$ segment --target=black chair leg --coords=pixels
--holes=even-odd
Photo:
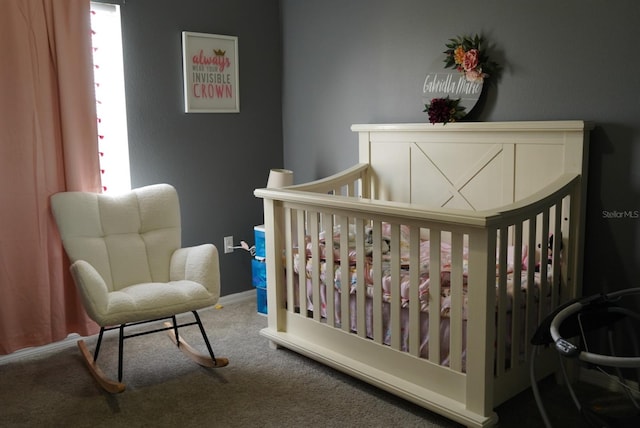
[[[104,327],[101,327],[100,330],[95,348],[93,357],[93,361],[97,363],[97,360],[102,340],[105,329]]]
[[[173,317],[172,315],[172,320],[174,333],[176,340],[176,341],[178,348],[180,343],[179,340],[179,336],[177,319],[175,315]]]
[[[123,358],[124,336],[124,330],[125,324],[121,324],[119,328],[119,344],[118,367],[118,381],[120,382],[122,381],[123,373]]]
[[[205,343],[208,351],[213,361],[216,362],[216,359],[213,350],[209,341],[207,335],[203,326],[200,318],[197,312],[198,311],[192,311],[204,340]]]

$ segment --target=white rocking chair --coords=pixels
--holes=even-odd
[[[122,380],[124,339],[166,330],[175,344],[188,356],[201,365],[208,367],[225,367],[229,359],[215,357],[197,310],[216,304],[219,298],[220,282],[218,251],[214,245],[207,244],[181,249],[180,207],[176,190],[168,184],[158,184],[135,189],[125,194],[115,196],[84,192],[64,192],[53,195],[51,199],[52,210],[60,232],[65,250],[72,264],[70,269],[88,315],[101,327],[93,357],[82,339],[77,342],[91,372],[102,388],[111,393],[117,393],[126,390]],[[108,379],[96,363],[104,331],[119,329],[118,381]],[[187,344],[178,334],[178,327],[198,325],[204,339],[209,355],[202,354]],[[171,320],[147,332],[124,335],[125,327],[164,319]],[[193,312],[195,321],[178,325],[176,314]]]

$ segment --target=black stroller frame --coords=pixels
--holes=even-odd
[[[534,397],[542,418],[547,428],[552,427],[541,399],[535,374],[535,358],[538,346],[548,346],[553,344],[558,353],[561,372],[572,399],[582,417],[593,427],[640,426],[640,404],[637,397],[625,381],[621,368],[636,368],[636,380],[640,380],[640,348],[638,344],[639,332],[633,331],[628,321],[626,327],[630,329],[630,341],[636,356],[632,357],[616,356],[613,338],[613,325],[619,321],[634,320],[640,322],[640,314],[624,307],[619,304],[624,295],[640,294],[640,288],[631,288],[605,294],[600,294],[573,300],[559,307],[545,318],[536,331],[531,341],[534,346],[530,360],[530,375]],[[596,414],[580,402],[570,381],[564,363],[565,358],[574,359],[592,368],[597,367],[604,373],[613,377],[600,367],[612,368],[616,375],[619,384],[635,409],[635,415],[620,421],[612,420]],[[603,328],[607,328],[610,355],[589,352],[585,333]],[[578,346],[568,339],[577,338],[582,339],[582,345]]]

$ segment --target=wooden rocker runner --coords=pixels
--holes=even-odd
[[[78,346],[91,373],[103,389],[110,393],[120,393],[126,389],[122,382],[124,339],[167,330],[172,341],[186,355],[202,366],[216,368],[228,366],[228,358],[216,358],[197,310],[217,304],[220,292],[219,258],[217,248],[210,243],[181,249],[180,210],[177,193],[171,185],[159,184],[136,189],[116,196],[84,192],[65,192],[52,195],[51,204],[65,250],[71,262],[70,269],[88,315],[101,327],[93,356],[82,339],[78,341]],[[101,343],[105,331],[119,329],[118,380],[114,381],[106,376],[97,363]],[[201,353],[179,337],[178,328],[198,325],[209,355]],[[124,328],[168,319],[172,319],[158,327],[125,335]],[[175,315],[192,311],[196,321],[179,324]]]

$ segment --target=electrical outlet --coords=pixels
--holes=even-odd
[[[234,251],[234,249],[233,236],[227,236],[225,237],[224,238],[224,253],[230,253]]]

